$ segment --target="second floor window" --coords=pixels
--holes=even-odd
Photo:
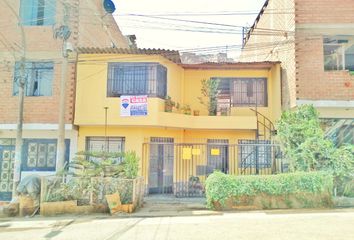
[[[56,1],[54,0],[21,0],[20,4],[20,10],[21,24],[25,26],[33,26],[52,25],[55,23]]]
[[[228,103],[229,102],[231,106],[252,106],[267,107],[267,78],[213,78],[219,80],[218,91],[219,89],[218,100],[223,100],[225,103],[225,99],[229,99]]]
[[[122,95],[147,95],[151,97],[165,98],[167,94],[167,69],[163,66],[157,63],[109,63],[108,68],[107,93],[107,97],[119,97]]]
[[[335,70],[348,70],[354,73],[354,36],[346,35],[337,35],[333,36],[327,36],[323,38],[323,42],[324,64],[324,70],[328,71]]]
[[[53,70],[54,69],[53,62],[26,62],[25,65],[25,96],[51,96],[52,94]],[[16,61],[15,67],[14,82],[13,95],[18,95],[19,87],[19,83],[21,75],[20,70],[20,63]]]

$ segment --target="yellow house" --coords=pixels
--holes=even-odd
[[[202,191],[201,183],[205,180],[206,176],[216,169],[233,174],[242,174],[246,171],[272,171],[274,158],[270,157],[274,151],[262,145],[269,143],[274,127],[272,123],[281,116],[281,91],[280,66],[279,62],[231,63],[220,64],[212,63],[190,65],[181,64],[178,52],[165,50],[137,49],[126,50],[114,49],[81,48],[78,55],[75,113],[74,123],[79,127],[78,150],[136,151],[141,160],[140,170],[145,179],[147,191],[151,193],[197,194]],[[211,80],[217,83],[216,109],[214,116],[210,116],[207,107],[199,101],[208,102],[208,98],[203,96],[201,92],[203,80]],[[168,96],[176,104],[172,112],[166,112],[165,106]],[[262,156],[261,161],[253,162],[252,158],[255,145],[257,148],[257,157]]]

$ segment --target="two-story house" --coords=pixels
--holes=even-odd
[[[111,48],[100,49],[94,48],[80,48],[78,55],[75,116],[74,124],[79,128],[78,150],[99,151],[103,150],[115,152],[134,150],[140,158],[140,172],[145,178],[148,193],[159,193],[192,194],[191,185],[205,180],[206,176],[216,169],[233,174],[242,174],[244,170],[271,171],[274,152],[270,147],[264,147],[271,137],[272,123],[281,115],[280,70],[280,62],[229,63],[181,64],[178,52],[158,49],[133,49],[127,50]],[[202,85],[203,80],[217,80],[217,114],[210,116],[207,107],[200,102]],[[167,112],[166,106],[172,100],[175,104],[173,112]],[[195,188],[196,193],[201,189]]]
[[[128,44],[111,15],[106,13],[100,0],[11,0],[1,1],[0,32],[0,200],[7,200],[11,198],[14,161],[15,142],[19,108],[18,99],[21,58],[25,55],[25,92],[23,112],[23,141],[21,171],[21,178],[34,172],[41,174],[52,174],[56,167],[59,112],[60,81],[62,77],[63,49],[63,40],[58,36],[67,34],[70,49],[74,49],[80,46],[111,47],[128,47]],[[65,115],[66,160],[73,157],[77,150],[77,128],[73,125],[76,78],[76,62],[75,57],[69,60],[67,75]]]
[[[345,143],[354,144],[354,30],[353,1],[341,1],[329,0],[325,1],[313,0],[266,0],[252,27],[245,33],[241,61],[281,61],[282,75],[282,104],[285,110],[304,104],[313,104],[319,111],[327,136],[333,139],[338,146]]]

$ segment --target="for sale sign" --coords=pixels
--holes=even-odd
[[[138,116],[146,116],[147,114],[147,98],[146,94],[141,96],[121,96],[121,114],[119,114],[123,117]]]

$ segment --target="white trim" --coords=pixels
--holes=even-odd
[[[30,124],[23,124],[23,130],[58,130],[58,124],[48,124],[36,123],[32,123]],[[0,130],[16,130],[17,128],[17,124],[0,124]],[[76,127],[72,124],[65,124],[65,130],[76,130]]]
[[[319,108],[323,107],[324,108],[354,108],[354,101],[345,101],[327,100],[297,100],[297,105],[311,104],[315,107]]]

